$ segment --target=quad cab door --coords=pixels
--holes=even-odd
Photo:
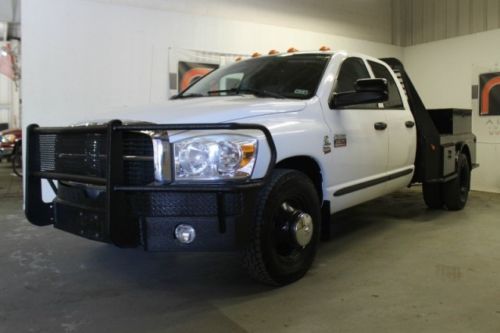
[[[367,60],[370,67],[375,78],[383,78],[387,80],[389,97],[387,101],[378,105],[386,112],[387,126],[387,130],[389,137],[389,142],[387,168],[387,173],[390,178],[386,183],[386,191],[391,192],[397,190],[406,186],[410,183],[413,175],[416,152],[416,147],[417,137],[415,121],[405,97],[400,95],[400,91],[405,91],[398,87],[399,82],[389,69],[387,65],[381,62]]]
[[[339,108],[330,108],[327,101],[323,106],[325,119],[330,129],[330,137],[332,149],[330,153],[324,153],[328,170],[328,191],[332,202],[330,211],[335,212],[377,197],[385,193],[385,183],[381,180],[386,175],[388,160],[389,133],[385,109],[380,109],[378,103],[356,105]],[[358,79],[371,78],[366,62],[362,59],[357,57],[348,57],[342,62],[333,86],[332,97],[336,93],[355,91],[355,84]]]

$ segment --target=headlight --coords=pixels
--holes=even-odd
[[[2,137],[1,136],[1,141],[5,143],[11,143],[15,142],[16,138],[17,137],[13,134],[7,134]]]
[[[231,179],[244,179],[250,177],[254,168],[257,151],[257,139],[252,137],[240,135],[231,135],[211,135],[192,138],[174,143],[175,175],[175,180],[208,180]]]

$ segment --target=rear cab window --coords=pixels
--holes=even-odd
[[[383,65],[379,63],[372,61],[368,61],[369,64],[376,79],[377,78],[382,78],[387,80],[388,88],[388,100],[383,103],[383,109],[404,109],[403,102],[397,85],[393,77],[387,68]]]

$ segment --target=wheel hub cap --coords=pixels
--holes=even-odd
[[[291,214],[290,230],[296,243],[300,246],[304,248],[309,244],[311,240],[313,235],[314,227],[312,217],[308,214],[300,210],[295,209],[286,203],[284,203],[282,207],[287,212]]]
[[[313,222],[311,217],[308,213],[300,212],[297,216],[292,228],[297,244],[303,247],[307,246],[310,242],[312,238],[313,232]]]

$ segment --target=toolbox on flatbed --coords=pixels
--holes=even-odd
[[[438,131],[441,135],[452,134],[464,134],[472,132],[472,120],[471,122],[472,111],[468,109],[446,108],[448,109],[427,109]]]

